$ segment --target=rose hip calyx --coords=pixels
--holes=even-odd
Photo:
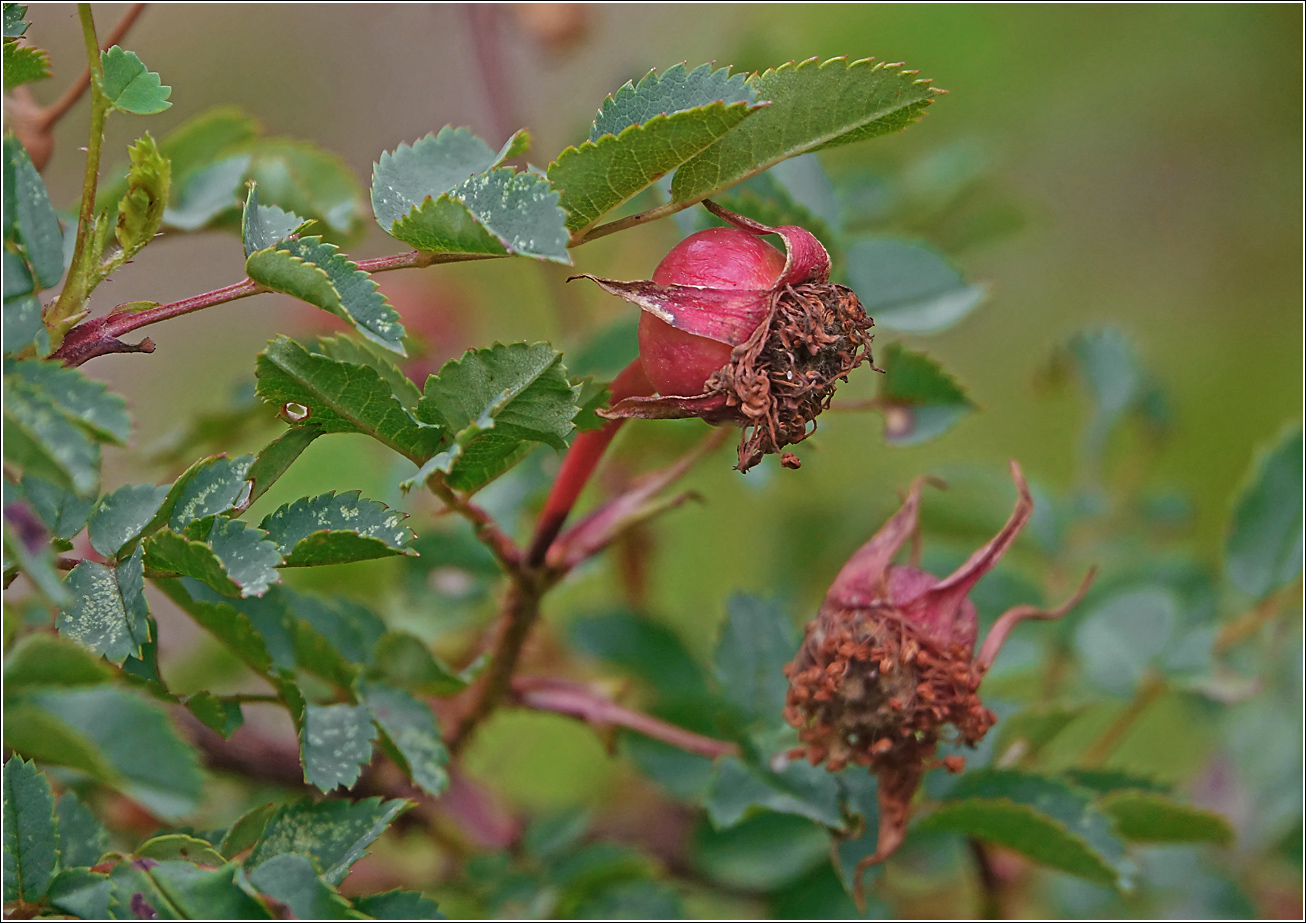
[[[672,249],[649,281],[623,282],[585,275],[610,292],[637,305],[645,312],[640,325],[641,363],[660,395],[628,397],[601,414],[609,418],[664,419],[698,417],[712,423],[732,423],[743,428],[736,467],[743,472],[768,455],[807,438],[815,429],[815,418],[828,407],[837,381],[871,357],[869,328],[874,324],[850,289],[829,283],[830,259],[822,245],[808,231],[794,226],[768,227],[704,201],[706,207],[731,226],[697,232]],[[786,243],[784,256],[759,238],[776,233]],[[797,468],[798,459],[784,452],[781,464]]]

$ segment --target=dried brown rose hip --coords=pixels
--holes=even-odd
[[[797,729],[802,745],[790,753],[837,772],[852,762],[878,775],[879,833],[876,851],[857,866],[859,896],[861,870],[890,856],[905,836],[910,803],[925,770],[941,763],[933,758],[941,740],[974,746],[997,720],[978,698],[978,687],[1013,626],[1028,618],[1060,618],[1082,598],[1094,574],[1090,572],[1070,601],[1050,612],[1023,605],[1007,611],[994,624],[976,655],[977,613],[966,594],[1000,559],[1029,520],[1034,504],[1019,466],[1013,461],[1010,469],[1018,491],[1017,505],[1006,525],[955,572],[942,579],[914,567],[891,564],[894,555],[915,530],[924,477],[913,484],[901,509],[842,567],[815,618],[807,627],[803,644],[785,672],[790,681],[784,718]],[[965,766],[962,757],[949,757],[941,764],[955,773]]]
[[[640,361],[658,396],[628,396],[600,414],[614,420],[633,417],[651,419],[699,417],[713,423],[733,423],[746,428],[739,445],[738,468],[746,471],[765,456],[806,439],[815,429],[815,417],[828,407],[836,382],[870,358],[871,320],[849,288],[829,283],[830,257],[817,239],[801,227],[768,227],[706,202],[705,206],[732,226],[695,233],[670,251],[649,281],[623,282],[587,276],[606,290],[638,305],[645,312],[640,325]],[[760,239],[766,233],[781,236],[787,249],[784,255]],[[799,460],[785,452],[782,463],[796,468]]]

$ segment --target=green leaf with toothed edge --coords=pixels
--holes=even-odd
[[[958,383],[933,359],[924,354],[909,350],[896,343],[890,345],[876,361],[886,372],[881,382],[877,402],[885,418],[885,439],[892,445],[914,445],[934,437],[947,430],[975,407]]]
[[[528,172],[515,173],[511,168],[500,168],[471,177],[446,194],[426,200],[393,224],[389,231],[392,236],[420,250],[440,253],[491,256],[520,255],[572,265],[568,249],[567,213],[559,206],[559,194],[544,177]]]
[[[218,733],[224,738],[230,738],[232,734],[242,726],[244,718],[240,702],[219,697],[207,692],[200,692],[183,699],[183,703],[190,712],[205,725]]]
[[[1214,812],[1176,802],[1158,793],[1129,790],[1110,794],[1099,803],[1101,810],[1113,819],[1117,832],[1126,840],[1149,843],[1180,843],[1209,842],[1221,845],[1231,845],[1235,836],[1234,831],[1227,820]]]
[[[1230,580],[1241,590],[1259,599],[1292,581],[1302,570],[1303,530],[1302,499],[1303,463],[1303,432],[1298,424],[1283,432],[1273,446],[1261,453],[1239,497],[1231,519],[1224,557],[1225,570]]]
[[[448,484],[462,490],[475,490],[505,470],[518,455],[523,442],[541,442],[562,450],[574,427],[571,421],[579,411],[577,387],[572,385],[561,362],[561,354],[546,343],[518,343],[468,351],[462,358],[446,363],[437,374],[429,377],[417,409],[417,418],[458,435],[444,467],[437,456],[412,479],[422,480],[435,470],[446,471]]]
[[[130,435],[131,421],[125,410],[126,402],[122,397],[109,391],[104,384],[89,379],[77,369],[65,367],[60,363],[52,361],[5,359],[4,364],[5,379],[20,381],[39,390],[56,404],[67,419],[83,429],[96,440],[124,445]]]
[[[104,557],[115,557],[122,548],[137,538],[160,510],[170,491],[168,486],[140,485],[125,485],[101,498],[90,515],[88,530],[91,546]]]
[[[452,695],[467,688],[473,677],[468,675],[470,669],[459,673],[435,658],[427,644],[408,632],[387,631],[376,640],[371,659],[372,664],[369,674],[393,687],[398,687],[415,694],[441,696]]]
[[[366,433],[419,465],[440,450],[446,435],[442,428],[421,423],[411,415],[395,397],[391,388],[373,368],[313,353],[287,337],[281,336],[270,342],[257,359],[257,393],[276,408],[297,403],[306,413],[298,422],[314,423],[326,433]]]
[[[94,872],[84,867],[64,868],[54,879],[46,897],[52,908],[80,919],[109,919],[109,898],[112,887],[109,876]]]
[[[747,85],[745,74],[731,75],[728,67],[713,70],[711,63],[702,65],[690,71],[684,63],[668,68],[660,74],[653,69],[636,83],[629,81],[603,101],[591,129],[589,141],[593,142],[605,135],[618,135],[628,127],[645,123],[658,115],[676,113],[705,106],[714,102],[751,104],[757,101],[757,93]]]
[[[839,806],[839,789],[836,777],[820,767],[814,767],[803,760],[789,762],[781,773],[746,764],[733,757],[727,757],[720,761],[712,779],[707,808],[709,817],[716,828],[723,829],[735,826],[752,810],[759,807],[780,813],[805,817],[830,827],[842,827],[844,822]]]
[[[4,354],[8,355],[20,352],[36,341],[39,356],[50,352],[48,333],[42,322],[42,308],[39,300],[30,294],[14,299],[3,302],[3,342]],[[7,282],[11,272],[8,257],[12,255],[5,251],[6,259],[5,277]],[[24,266],[21,271],[27,272]]]
[[[247,475],[254,459],[249,454],[228,459],[224,454],[201,459],[194,463],[173,482],[160,506],[140,532],[149,533],[166,523],[174,532],[180,531],[193,521],[204,517],[228,512],[245,499]]]
[[[82,497],[73,492],[50,484],[40,478],[24,477],[21,482],[23,494],[53,537],[66,540],[74,537],[86,523],[94,503],[93,498]]]
[[[251,279],[275,291],[285,293],[332,313],[351,324],[366,338],[400,355],[405,354],[402,342],[405,333],[397,314],[370,276],[337,250],[334,244],[324,243],[320,237],[279,240],[274,246],[250,254],[246,263],[246,272]]]
[[[18,3],[3,3],[3,38],[16,38],[24,36],[28,27],[25,17],[27,12],[27,5]]]
[[[274,857],[248,874],[248,879],[251,885],[287,909],[295,919],[314,920],[355,919],[360,917],[339,894],[320,878],[309,859],[299,855],[289,854]]]
[[[24,475],[34,475],[54,484],[84,495],[93,493],[97,489],[100,461],[100,448],[80,428],[68,420],[57,403],[41,390],[6,376],[3,412],[4,460],[24,471]]]
[[[264,518],[260,525],[279,546],[284,557],[283,566],[308,566],[366,560],[400,554],[416,554],[406,545],[416,537],[402,522],[408,514],[392,510],[378,502],[363,498],[358,490],[337,495],[330,493],[284,505]]]
[[[6,214],[5,238],[21,245],[36,281],[44,289],[53,288],[63,276],[65,265],[62,232],[44,183],[23,146],[13,134],[6,134],[3,141]]]
[[[112,106],[124,113],[145,115],[160,113],[173,105],[168,101],[171,91],[171,87],[161,85],[161,77],[156,73],[149,71],[136,54],[116,45],[101,53],[101,65],[103,73],[103,92]]]
[[[196,578],[225,596],[262,596],[271,585],[281,581],[277,568],[281,562],[280,552],[264,531],[241,521],[217,516],[196,520],[181,533],[162,528],[147,540],[144,546],[147,564],[153,569]]]
[[[55,810],[60,838],[59,848],[61,865],[65,869],[80,866],[92,866],[110,849],[109,833],[91,811],[81,802],[73,791],[65,790],[59,797]]]
[[[421,392],[416,384],[406,377],[392,361],[393,354],[381,351],[371,342],[342,334],[329,337],[319,337],[316,346],[316,353],[330,358],[372,368],[390,387],[392,393],[405,408],[414,409],[421,397]]]
[[[5,39],[3,43],[3,84],[6,90],[28,83],[48,78],[51,74],[50,63],[48,53],[37,47],[20,44],[13,40]]]
[[[3,770],[3,797],[4,835],[3,839],[4,901],[8,904],[21,899],[30,903],[38,902],[46,893],[54,876],[57,861],[59,840],[56,828],[54,799],[46,776],[31,763],[13,755],[5,764]]]
[[[986,298],[987,292],[985,286],[967,284],[960,273],[939,254],[926,246],[897,240],[872,238],[854,241],[848,249],[846,283],[856,292],[866,311],[875,321],[876,326],[912,333],[933,333],[949,328],[965,317]]]
[[[250,182],[242,216],[242,237],[247,258],[258,251],[273,247],[279,242],[304,230],[313,221],[302,219],[296,215],[276,207],[259,205],[257,198],[257,183]]]
[[[305,709],[301,734],[301,754],[305,781],[324,792],[329,792],[340,786],[351,787],[361,775],[363,767],[370,761],[377,732],[368,707],[339,704],[323,706],[308,704]]]
[[[194,579],[163,579],[154,581],[155,585],[175,604],[236,654],[244,664],[261,676],[268,676],[273,672],[274,662],[263,634],[256,629],[247,614],[236,609],[233,602],[214,593],[205,585]]]
[[[470,177],[487,172],[504,161],[520,155],[529,148],[530,136],[524,129],[516,133],[497,153],[468,129],[445,126],[436,134],[430,134],[411,145],[401,144],[392,152],[383,152],[374,167],[370,201],[378,224],[389,233],[395,223],[429,198],[436,198],[451,191]]]
[[[793,657],[799,645],[799,638],[786,612],[778,603],[740,594],[729,599],[726,618],[715,653],[715,670],[721,689],[750,719],[777,723],[784,707],[789,684],[781,670]]]
[[[750,77],[746,85],[771,103],[678,169],[672,183],[672,201],[688,206],[792,156],[898,131],[920,118],[924,110],[940,92],[911,72],[867,60],[851,61],[838,57],[819,64],[815,58],[799,63],[793,63]]]
[[[438,904],[414,891],[393,890],[354,899],[354,905],[358,911],[378,920],[438,920],[447,918],[438,910]]]
[[[360,696],[383,735],[383,741],[400,756],[399,763],[415,784],[432,796],[438,796],[447,788],[449,780],[446,768],[450,755],[441,738],[440,731],[430,707],[401,690],[376,683],[364,683],[360,690]]]
[[[978,770],[961,777],[939,808],[920,823],[921,829],[954,831],[1013,849],[1039,863],[1103,885],[1116,885],[1125,882],[1127,869],[1123,846],[1112,832],[1111,821],[1093,805],[1090,792],[1044,776],[1011,770]]]
[[[306,798],[277,808],[246,863],[246,868],[252,871],[275,856],[291,854],[308,858],[324,880],[333,885],[340,883],[354,863],[364,855],[367,848],[399,814],[411,807],[412,803],[399,799],[384,801],[376,797],[353,802],[338,799],[318,801]]]
[[[144,599],[143,561],[141,548],[115,569],[90,561],[81,561],[68,576],[65,586],[73,599],[58,615],[56,624],[60,634],[119,665],[129,656],[140,657],[142,644],[149,640],[148,607]]]

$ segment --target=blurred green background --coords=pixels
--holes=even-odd
[[[1040,387],[1055,349],[1074,331],[1110,323],[1132,336],[1144,365],[1167,390],[1174,422],[1164,440],[1130,429],[1112,443],[1108,478],[1143,494],[1180,490],[1192,505],[1178,542],[1198,560],[1216,567],[1231,500],[1254,454],[1302,409],[1301,168],[1301,10],[1293,5],[596,5],[583,9],[569,34],[553,39],[535,12],[497,7],[503,69],[497,109],[472,55],[467,11],[452,5],[184,5],[149,8],[127,43],[173,87],[173,109],[148,121],[118,116],[110,122],[107,163],[144,128],[158,135],[213,105],[235,103],[265,122],[269,134],[307,138],[342,156],[366,186],[378,154],[447,124],[468,125],[495,145],[521,124],[534,132],[533,164],[582,139],[603,95],[654,67],[709,61],[751,70],[814,56],[847,55],[905,62],[950,92],[904,134],[838,149],[822,160],[833,177],[871,168],[891,174],[942,150],[975,150],[992,164],[980,191],[1020,218],[1006,234],[984,238],[943,222],[914,229],[992,293],[982,308],[942,335],[901,339],[941,360],[982,408],[935,441],[900,449],[885,445],[878,415],[827,414],[795,473],[764,465],[744,478],[719,454],[686,482],[706,499],[664,517],[649,534],[648,611],[706,656],[731,592],[788,599],[796,622],[808,618],[840,564],[897,503],[896,492],[918,474],[976,466],[1003,482],[1006,458],[1017,458],[1034,481],[1058,492],[1078,485],[1080,438],[1090,410],[1079,389]],[[140,479],[143,459],[194,413],[227,407],[232,389],[252,380],[254,355],[274,332],[304,334],[327,327],[310,309],[266,294],[151,329],[154,356],[105,356],[89,369],[127,396],[138,426],[134,449],[106,455],[105,488]],[[382,281],[407,323],[433,340],[442,359],[495,340],[548,339],[570,349],[630,311],[591,287],[563,286],[566,271],[517,259],[388,274]],[[524,807],[554,809],[615,795],[632,781],[589,730],[561,719],[505,713],[468,755],[472,771],[495,779]],[[133,299],[172,301],[240,278],[242,251],[234,235],[166,237],[95,294],[101,308]],[[395,490],[405,472],[359,436],[318,441],[251,516],[305,493],[352,488],[419,513],[418,532],[430,525],[431,500]],[[666,220],[574,250],[575,271],[644,279],[680,232]],[[34,89],[47,103],[79,69],[80,41],[71,4],[35,4],[30,35],[51,52],[56,78]],[[680,451],[704,432],[698,421],[628,428],[609,467],[631,474]],[[604,560],[551,598],[547,617],[554,625],[622,601],[616,567]],[[70,207],[79,189],[86,102],[60,124],[46,181],[57,206]],[[439,640],[487,618],[485,601],[445,613],[392,606],[386,615]],[[395,565],[374,563],[337,568],[312,584],[376,600],[398,579]],[[184,621],[162,614],[164,650],[175,667],[200,663]],[[533,484],[527,473],[487,490],[487,503],[511,511]],[[349,251],[355,259],[395,252],[394,242],[373,226]],[[872,373],[862,370],[840,396],[870,397]],[[557,459],[544,449],[525,468],[545,479]],[[1010,487],[991,498],[994,530],[1010,507]],[[126,4],[95,5],[102,35]],[[247,452],[264,435],[225,448]],[[948,494],[927,501],[943,511]]]

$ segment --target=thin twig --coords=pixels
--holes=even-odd
[[[496,557],[505,571],[511,575],[519,574],[521,568],[522,552],[484,509],[462,497],[445,483],[441,474],[436,473],[427,480],[427,486],[437,497],[443,501],[448,509],[471,523],[478,537]]]
[[[91,80],[91,72],[88,67],[60,98],[41,111],[37,124],[47,131],[74,106],[89,87]],[[148,4],[135,2],[99,47],[105,51],[121,42]]]

